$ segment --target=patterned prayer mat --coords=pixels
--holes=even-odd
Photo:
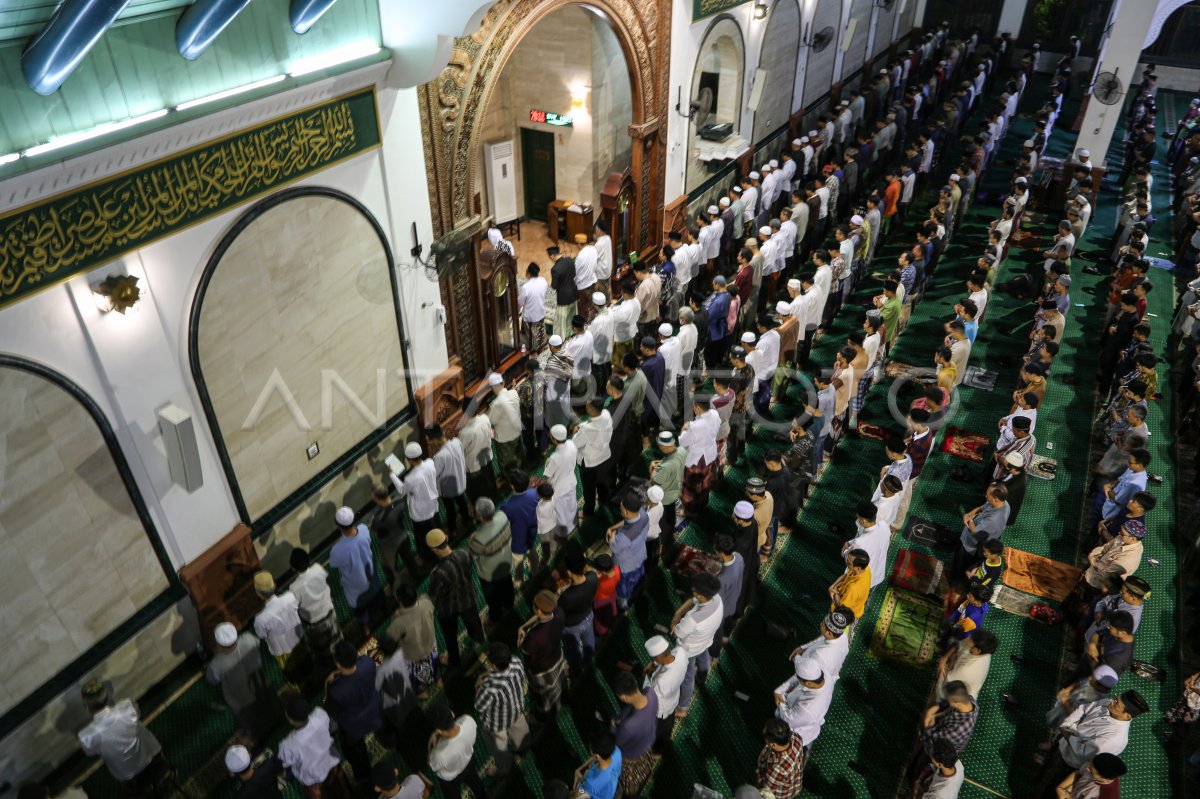
[[[942,451],[963,459],[978,463],[984,462],[986,450],[990,443],[990,438],[981,434],[972,433],[953,427],[948,427],[943,440]]]
[[[1035,454],[1027,468],[1027,473],[1032,477],[1044,480],[1052,480],[1056,477],[1057,465],[1056,460],[1045,456]]]
[[[1043,249],[1044,236],[1023,230],[1009,238],[1011,245],[1029,250]]]
[[[910,514],[903,532],[904,538],[911,542],[933,548],[955,541],[957,537],[950,529]]]
[[[1013,615],[1026,617],[1030,616],[1030,610],[1034,605],[1039,603],[1040,598],[1014,589],[1006,585],[1001,584],[995,591],[991,601],[991,605]]]
[[[879,425],[860,422],[856,429],[860,436],[867,438],[884,441],[888,438],[888,433],[887,429]]]
[[[940,593],[944,569],[944,564],[939,560],[928,555],[901,548],[897,553],[889,579],[889,584],[894,587],[925,595],[934,595]]]
[[[937,638],[942,617],[942,607],[941,603],[913,593],[889,587],[870,644],[870,651],[875,657],[903,662],[918,667],[929,665],[934,660]]]
[[[1067,598],[1078,583],[1082,571],[1076,567],[1024,551],[1005,547],[1005,568],[1002,580],[1004,584],[1020,591],[1059,602]]]
[[[885,363],[884,369],[884,373],[887,377],[896,378],[902,376],[910,376],[919,378],[924,376],[935,377],[935,370],[925,367],[890,360]]]
[[[963,383],[972,387],[987,391],[991,391],[995,388],[998,377],[998,373],[993,371],[988,371],[978,367],[972,366],[968,366],[965,372]]]
[[[675,560],[671,565],[671,571],[675,574],[687,579],[693,575],[708,570],[708,563],[716,563],[716,557],[712,554],[685,544],[680,546],[678,554]]]

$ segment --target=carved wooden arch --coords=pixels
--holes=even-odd
[[[474,204],[476,164],[479,156],[481,117],[486,112],[497,81],[507,61],[526,34],[549,14],[569,6],[586,6],[604,13],[620,44],[629,70],[633,111],[629,134],[643,145],[633,147],[633,178],[638,187],[639,245],[657,240],[657,211],[661,206],[661,187],[665,162],[660,153],[665,127],[662,122],[666,107],[668,70],[654,66],[669,64],[669,0],[499,0],[486,12],[478,30],[455,41],[448,65],[436,79],[419,87],[428,187],[436,236],[442,236],[456,228],[477,229],[479,222]]]

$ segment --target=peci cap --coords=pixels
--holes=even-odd
[[[760,180],[762,175],[757,171],[751,171],[748,176],[750,180]]]
[[[766,491],[766,484],[760,477],[752,477],[747,482],[747,493],[754,496],[765,495]]]
[[[406,458],[415,459],[422,457],[423,452],[420,444],[414,441],[406,443],[404,453]]]
[[[759,228],[758,231],[759,235],[764,239],[769,238],[773,234],[773,230],[768,224]]]
[[[433,529],[428,532],[425,537],[426,544],[432,549],[437,549],[447,545],[448,541],[446,533],[440,529]]]
[[[640,344],[643,347],[652,349],[657,347],[658,343],[656,339],[650,336],[646,336],[641,339]]]
[[[754,344],[756,340],[756,337],[754,333],[749,331],[745,331],[741,336],[740,341],[744,344]]]
[[[214,639],[217,645],[224,647],[232,647],[237,643],[238,633],[236,628],[232,623],[224,622],[217,625],[214,631]]]
[[[720,198],[718,205],[723,208],[727,208],[732,204],[728,196]]]
[[[854,214],[850,220],[851,224],[856,225],[863,225],[864,219],[860,214]]]
[[[714,279],[714,284],[721,286],[727,286],[727,281],[725,277],[721,275],[717,275]]]
[[[535,607],[539,610],[545,613],[552,613],[558,608],[557,596],[552,592],[548,590],[541,590],[535,596],[533,602]]]
[[[829,612],[823,621],[825,628],[831,633],[835,635],[842,635],[851,623],[849,618],[843,613],[838,610]]]
[[[746,520],[752,519],[754,515],[754,509],[752,504],[744,499],[736,503],[733,510],[735,518]]]
[[[232,774],[240,774],[248,769],[251,764],[251,757],[247,747],[240,745],[234,745],[227,748],[224,758],[224,763],[227,770]]]
[[[1025,458],[1021,453],[1011,452],[1005,455],[1005,460],[1007,464],[1015,468],[1023,468],[1025,465]]]
[[[775,309],[778,316],[787,317],[791,316],[791,308],[790,304],[781,300],[776,303]]]
[[[711,205],[706,208],[706,213],[710,215],[715,215],[719,214],[719,210],[717,205]]]
[[[266,593],[274,592],[276,585],[273,577],[271,573],[264,570],[256,573],[253,580],[255,590],[259,592]]]
[[[947,178],[952,182],[959,182],[961,178],[957,173],[953,173]]]
[[[675,436],[671,431],[663,430],[658,435],[656,440],[659,445],[666,446],[675,446]]]
[[[670,647],[669,643],[665,637],[661,635],[655,635],[645,641],[644,646],[647,653],[651,658],[656,657],[666,653]]]
[[[665,495],[665,493],[660,485],[652,485],[646,492],[647,499],[654,503],[661,503]]]
[[[557,334],[553,334],[555,335],[551,335],[548,341],[549,346],[554,347],[563,346],[563,340],[561,336]]]
[[[672,326],[668,323],[662,323],[658,328],[658,334],[663,337],[669,337],[673,335],[673,330]]]
[[[1124,588],[1129,591],[1132,595],[1140,597],[1145,597],[1149,595],[1151,591],[1151,586],[1144,578],[1135,575],[1125,579]]]
[[[802,284],[800,280],[796,278],[790,278],[787,283],[787,288],[795,290],[802,290]]]
[[[1121,529],[1123,533],[1126,533],[1139,540],[1144,539],[1146,532],[1145,523],[1136,519],[1127,519]]]
[[[809,682],[814,682],[822,680],[824,676],[820,665],[818,661],[812,658],[798,658],[795,665],[796,676],[801,680]]]
[[[553,440],[557,442],[565,442],[567,438],[567,428],[561,424],[555,424],[550,429],[550,435]]]
[[[490,387],[500,386],[504,384],[504,380],[501,375],[495,372],[491,372],[488,376],[487,381]]]
[[[607,303],[607,297],[601,292],[593,292],[591,299],[593,304],[598,307],[604,307]]]
[[[351,526],[354,523],[355,515],[353,510],[347,506],[343,506],[335,512],[335,522],[338,526],[346,528]]]
[[[1062,275],[1058,278],[1057,282],[1061,285],[1065,287],[1069,287],[1072,283],[1071,277],[1068,275]]]
[[[1099,684],[1110,689],[1116,686],[1119,680],[1119,676],[1113,668],[1107,665],[1102,664],[1095,667],[1092,673],[1092,678]]]

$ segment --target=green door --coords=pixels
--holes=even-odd
[[[521,128],[521,143],[525,209],[525,217],[533,220],[546,221],[548,205],[556,199],[554,145],[554,133]]]

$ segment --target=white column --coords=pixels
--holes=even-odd
[[[1102,45],[1098,58],[1099,66],[1096,72],[1114,72],[1120,80],[1124,90],[1121,100],[1113,105],[1105,105],[1086,97],[1087,106],[1076,145],[1102,157],[1106,153],[1116,126],[1124,111],[1124,104],[1130,85],[1138,79],[1137,66],[1149,28],[1154,17],[1140,0],[1117,0],[1110,21],[1111,36]]]
[[[1006,32],[1011,33],[1011,38],[1015,40],[1019,35],[1027,5],[1027,0],[1004,0],[1002,9],[998,24],[997,35]]]

